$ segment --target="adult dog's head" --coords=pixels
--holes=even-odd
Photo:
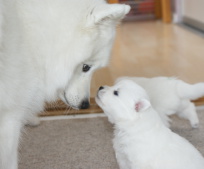
[[[19,12],[18,15],[22,22],[23,28],[26,49],[30,53],[36,54],[38,58],[36,62],[45,69],[40,73],[44,75],[45,93],[46,101],[53,101],[58,96],[66,103],[72,107],[77,109],[82,108],[88,108],[89,102],[90,83],[93,72],[97,69],[107,65],[115,34],[115,28],[118,22],[129,12],[130,8],[128,5],[116,4],[108,4],[103,0],[28,0],[19,0],[16,5]]]
[[[66,103],[72,107],[78,109],[84,109],[89,107],[90,87],[91,78],[94,71],[98,69],[107,65],[109,60],[110,53],[115,34],[115,28],[117,24],[129,11],[130,7],[126,5],[112,4],[112,5],[104,3],[104,1],[100,1],[86,0],[86,2],[80,2],[79,6],[86,6],[85,9],[80,7],[77,12],[79,13],[77,18],[79,21],[76,26],[73,34],[74,36],[72,39],[70,46],[71,46],[70,50],[72,51],[69,58],[72,65],[68,65],[73,68],[72,69],[71,75],[64,90],[62,91],[61,95],[61,99]]]
[[[73,64],[75,64],[72,74],[71,78],[68,82],[65,89],[62,94],[61,97],[64,102],[68,104],[72,107],[77,109],[80,108],[84,109],[89,107],[90,85],[92,75],[95,70],[107,65],[115,34],[115,29],[117,22],[119,22],[130,9],[130,7],[126,5],[122,5],[116,4],[112,5],[104,3],[104,1],[97,1],[99,2],[92,1],[88,1],[89,4],[87,9],[83,12],[83,19],[79,25],[81,25],[75,29],[78,29],[72,43],[74,43],[73,48],[73,52],[72,59],[75,60]]]

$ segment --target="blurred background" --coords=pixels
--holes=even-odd
[[[203,10],[204,1],[202,0],[198,0],[194,1],[190,0],[108,0],[109,3],[114,3],[127,4],[131,6],[131,10],[130,12],[124,20],[130,20],[134,21],[139,20],[158,19],[162,19],[165,23],[171,23],[172,21],[175,23],[183,23],[188,24],[194,27],[204,30],[204,28],[202,24],[204,23],[204,16],[202,8]]]
[[[107,68],[97,71],[92,81],[92,97],[94,97],[97,90],[100,85],[107,84],[111,85],[115,80],[117,78],[121,76],[140,76],[144,77],[165,76],[174,76],[190,83],[194,83],[204,81],[204,33],[203,35],[204,27],[204,0],[198,0],[194,1],[190,0],[108,0],[109,3],[121,3],[128,4],[132,7],[130,12],[119,26],[117,30],[117,34],[111,56],[110,64]]]

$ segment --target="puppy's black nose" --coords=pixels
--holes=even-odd
[[[99,89],[100,90],[104,89],[104,87],[102,86],[100,86]]]
[[[80,107],[81,109],[85,109],[89,108],[90,105],[88,100],[84,100],[86,101],[83,101]]]

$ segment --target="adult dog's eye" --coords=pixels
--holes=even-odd
[[[114,91],[113,94],[117,96],[118,96],[118,91]]]
[[[83,64],[83,69],[82,67],[83,72],[88,72],[90,69],[92,67],[86,64]]]

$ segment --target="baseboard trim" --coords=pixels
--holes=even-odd
[[[67,115],[84,114],[90,114],[101,113],[103,112],[101,108],[97,105],[94,98],[91,98],[90,101],[90,107],[87,109],[83,109],[77,110],[69,108],[69,107],[60,100],[54,103],[46,104],[45,109],[45,111],[40,114],[41,117],[48,116],[52,116]]]
[[[189,17],[186,17],[186,16],[182,18],[183,23],[187,25],[195,28],[201,31],[204,31],[204,23],[201,22],[197,20],[193,19]]]
[[[201,98],[196,100],[191,101],[194,102],[196,106],[204,106],[204,97]]]
[[[40,114],[41,117],[52,116],[61,116],[68,115],[91,114],[102,113],[103,111],[96,103],[94,98],[91,98],[90,101],[90,108],[88,109],[75,110],[70,108],[65,104],[61,101],[60,100],[54,103],[48,104],[46,104],[45,109],[45,111],[41,113]],[[204,106],[204,97],[201,98],[197,100],[191,101],[197,106]]]

